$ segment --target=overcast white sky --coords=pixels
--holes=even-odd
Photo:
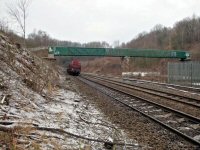
[[[174,23],[186,17],[191,17],[194,13],[196,16],[200,16],[200,0],[33,0],[29,9],[29,14],[27,22],[27,32],[30,33],[35,29],[39,30],[40,29],[49,33],[51,37],[56,38],[62,40],[68,40],[80,42],[99,41],[108,41],[111,45],[114,41],[118,40],[121,42],[127,42],[134,38],[138,33],[145,31],[149,31],[157,24],[161,24],[168,27],[172,27]],[[0,18],[6,20],[8,19],[5,8],[5,3],[14,3],[18,0],[0,0]]]

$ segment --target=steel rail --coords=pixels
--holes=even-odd
[[[121,82],[123,81],[117,81],[112,79],[102,78],[104,77],[99,77],[92,75],[93,77],[103,79],[101,80],[105,80],[111,83],[111,81],[115,83],[112,84],[120,85],[124,87],[133,89],[142,92],[140,91],[153,95],[158,96],[163,98],[167,98],[173,101],[176,101],[180,103],[189,105],[193,107],[200,108],[200,105],[195,104],[190,102],[185,101],[176,99],[171,97],[172,96],[180,98],[189,99],[187,100],[195,101],[195,102],[200,104],[200,100],[199,100],[192,98],[184,96],[177,95],[172,93],[165,92],[158,90],[144,87],[138,86],[136,86],[138,88],[132,87],[136,85],[127,83]],[[164,94],[168,94],[166,95],[159,95],[161,94],[157,94],[160,93]],[[151,91],[158,92],[158,93],[156,93],[151,92]],[[144,91],[146,90],[150,90],[148,91]],[[170,93],[170,96],[166,96],[169,95]],[[89,76],[91,76],[90,74]],[[145,90],[143,90],[144,88]]]
[[[180,90],[187,89],[187,92],[191,91],[196,92],[200,92],[200,88],[195,87],[185,86],[175,84],[171,84],[159,82],[154,81],[144,80],[132,78],[128,78],[124,77],[126,78],[121,77],[123,78],[110,76],[101,75],[97,75],[99,76],[108,78],[112,78],[125,80],[132,81],[137,81],[145,83],[146,81],[146,83],[150,83],[158,85],[166,86],[170,87],[174,87],[178,89],[176,90]],[[83,73],[82,74],[94,75],[95,74]]]
[[[130,96],[132,96],[139,99],[147,102],[157,106],[160,107],[161,107],[169,111],[172,111],[180,115],[180,116],[187,117],[189,119],[194,120],[198,123],[200,123],[200,118],[196,117],[193,116],[188,114],[181,111],[176,110],[176,109],[171,108],[161,104],[148,100],[139,96],[134,95],[130,93],[128,93],[124,91],[120,90],[116,88],[111,87],[107,85],[103,84],[93,80],[86,78],[86,79],[101,85],[114,90]],[[81,77],[83,77],[82,75]]]
[[[181,90],[186,89],[187,91],[188,92],[192,92],[190,91],[195,92],[200,92],[200,88],[188,86],[184,86],[175,84],[171,84],[159,82],[154,81],[144,80],[132,78],[128,78],[124,77],[126,78],[121,77],[123,78],[117,77],[108,76],[102,75],[97,75],[100,76],[109,78],[113,78],[120,79],[130,81],[136,81],[144,83],[149,83],[158,85],[167,86],[167,88],[172,87],[174,87],[178,89],[176,90]],[[83,73],[86,74],[90,74],[88,73]]]
[[[102,86],[104,86],[108,88],[119,92],[127,95],[141,100],[146,102],[157,106],[169,111],[169,112],[173,112],[179,115],[179,116],[187,118],[193,122],[198,123],[200,123],[200,118],[194,117],[187,114],[173,109],[159,104],[155,103],[143,98],[136,96],[133,95],[117,89],[97,82],[87,78],[80,76],[82,77],[78,77],[79,80],[87,84],[89,84],[85,82],[81,79],[89,80],[87,81],[93,82]],[[188,141],[189,141],[194,144],[200,146],[200,142],[187,135],[172,127],[151,116],[145,113],[140,110],[129,105],[125,103],[120,100],[115,98],[110,95],[105,93],[106,92],[101,91],[96,87],[92,87],[104,94],[115,100],[136,111],[149,118],[158,123],[166,128],[182,137]]]
[[[196,93],[196,91],[199,92],[200,92],[200,88],[191,87],[187,86],[183,86],[174,84],[161,83],[153,81],[143,80],[135,79],[127,78],[123,78],[123,80],[134,81],[144,82],[149,83],[160,85],[169,86],[170,87],[174,87],[178,88],[182,90],[183,89],[187,89],[189,91],[195,91]]]

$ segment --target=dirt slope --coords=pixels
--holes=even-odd
[[[28,50],[21,48],[17,48],[14,43],[10,42],[9,38],[0,33],[0,149],[12,149],[17,150],[38,149],[71,149],[75,150],[80,149],[104,149],[104,143],[109,139],[124,143],[124,138],[127,138],[125,133],[119,129],[115,131],[117,127],[108,121],[104,115],[96,108],[94,104],[89,103],[86,96],[81,95],[81,91],[77,91],[76,87],[71,80],[72,77],[66,77],[62,68],[58,68],[59,72],[54,69],[51,64],[31,54]],[[135,140],[127,140],[125,141],[132,144],[131,149],[139,146]],[[122,150],[122,146],[118,148]]]

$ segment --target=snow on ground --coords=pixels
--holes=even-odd
[[[52,101],[48,103],[43,105],[43,115],[41,116],[36,115],[31,117],[33,118],[37,117],[41,126],[59,128],[61,128],[68,132],[85,137],[95,139],[101,139],[105,141],[109,139],[113,139],[120,140],[124,143],[125,142],[133,143],[133,141],[123,141],[126,140],[125,135],[122,130],[116,130],[117,127],[106,120],[104,116],[93,106],[88,103],[87,104],[87,100],[73,92],[64,90],[59,88],[53,96],[55,101]],[[99,149],[97,148],[103,149],[103,144],[101,143],[84,141],[80,139],[67,138],[67,140],[59,141],[60,146],[61,145],[62,149],[67,148],[78,148],[82,147],[83,148],[89,145],[94,149]],[[136,143],[134,142],[136,148],[138,148]]]
[[[100,139],[105,141],[111,139],[119,140],[123,143],[134,143],[137,150],[137,142],[126,140],[126,136],[121,129],[118,131],[116,126],[107,121],[105,116],[98,111],[94,106],[87,102],[86,97],[82,97],[76,93],[65,89],[58,89],[51,94],[52,99],[48,101],[43,97],[24,86],[19,82],[17,87],[13,85],[16,84],[17,80],[11,80],[10,85],[15,88],[11,89],[10,94],[13,95],[9,106],[1,106],[5,109],[9,110],[7,114],[11,114],[15,115],[19,117],[18,119],[9,119],[3,121],[10,121],[27,122],[37,124],[42,127],[55,128],[63,129],[68,132],[85,137],[95,139]],[[42,149],[51,149],[55,148],[55,144],[52,144],[52,140],[62,149],[77,149],[81,147],[84,148],[89,145],[94,149],[103,149],[104,147],[103,143],[94,142],[90,142],[86,140],[79,139],[67,136],[53,134],[49,132],[44,132],[40,132],[40,134],[49,136],[50,137],[56,136],[61,138],[62,140],[55,138],[50,138],[51,140],[46,143],[47,141],[43,141],[40,145]],[[28,95],[25,96],[22,93],[18,91],[21,90]]]
[[[125,133],[116,126],[107,120],[105,116],[92,105],[87,99],[87,97],[79,95],[78,93],[68,90],[71,86],[64,75],[60,75],[42,60],[34,56],[28,51],[24,49],[17,49],[15,45],[9,41],[7,37],[0,33],[0,112],[0,149],[22,149],[88,149],[86,150],[95,149],[105,149],[104,146],[105,141],[121,143],[131,143],[132,145],[131,149],[139,149],[138,145],[135,141],[127,140],[128,138]],[[128,149],[128,145],[124,146],[119,146],[115,149]],[[49,128],[53,129],[47,131]]]

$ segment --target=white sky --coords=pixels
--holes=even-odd
[[[172,27],[174,23],[181,20],[186,17],[191,17],[194,13],[196,16],[200,16],[200,0],[32,0],[29,10],[29,14],[27,22],[27,32],[30,33],[35,29],[39,30],[40,29],[49,33],[51,37],[56,38],[62,40],[68,40],[80,42],[99,41],[108,41],[111,45],[114,41],[118,40],[121,42],[127,42],[134,38],[138,33],[145,31],[149,31],[157,24],[161,24],[168,27]],[[0,17],[7,21],[7,17],[5,4],[15,3],[18,0],[0,0]]]

